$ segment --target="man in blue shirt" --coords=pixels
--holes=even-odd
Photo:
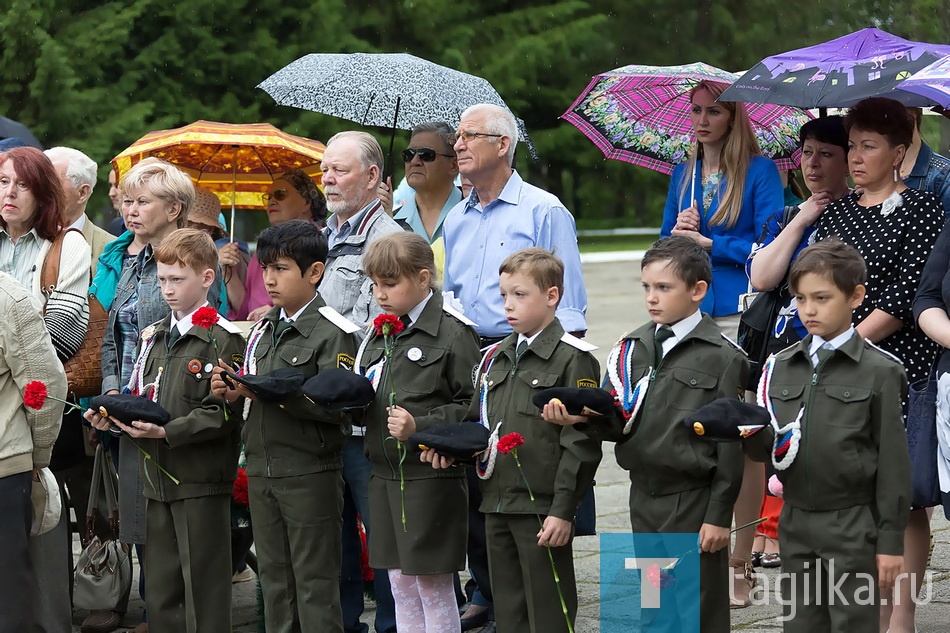
[[[499,288],[499,266],[508,255],[525,248],[537,246],[553,251],[563,262],[565,269],[564,294],[556,314],[566,331],[581,335],[587,330],[586,319],[587,296],[583,279],[573,216],[555,196],[523,181],[512,165],[518,132],[514,117],[508,110],[491,104],[478,104],[467,109],[462,115],[455,145],[459,172],[473,183],[472,193],[452,209],[442,226],[446,255],[443,290],[452,292],[461,302],[466,316],[476,322],[479,335],[487,341],[502,338],[512,331],[507,322]]]

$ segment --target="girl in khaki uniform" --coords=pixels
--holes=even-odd
[[[470,321],[443,303],[436,281],[434,254],[425,240],[416,234],[406,232],[387,235],[372,242],[364,257],[364,271],[373,281],[375,298],[384,312],[399,317],[403,330],[387,339],[393,351],[386,353],[387,338],[374,329],[368,335],[357,355],[356,370],[371,379],[378,393],[366,416],[365,448],[372,467],[369,496],[373,529],[368,540],[371,567],[388,569],[395,604],[397,627],[400,633],[449,633],[461,630],[453,584],[453,573],[464,569],[467,533],[467,490],[462,469],[436,470],[409,454],[405,442],[412,433],[443,424],[462,421],[474,394],[472,370],[479,360],[478,338]]]

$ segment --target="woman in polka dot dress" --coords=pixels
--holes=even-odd
[[[868,272],[867,297],[854,313],[854,323],[860,334],[901,359],[910,382],[926,378],[936,355],[937,345],[915,327],[912,304],[927,259],[944,224],[945,215],[941,200],[933,193],[911,190],[900,180],[899,169],[912,138],[914,122],[904,106],[889,98],[871,98],[860,102],[850,110],[844,121],[849,135],[849,169],[857,191],[828,205],[819,220],[816,235],[819,240],[835,236],[858,249],[866,261]],[[926,564],[930,536],[928,510],[915,508],[911,513],[905,536],[905,570],[912,576],[900,585],[900,596],[884,596],[887,605],[882,607],[882,622],[889,623],[891,632],[914,632],[914,604],[911,594],[911,587],[920,587]]]

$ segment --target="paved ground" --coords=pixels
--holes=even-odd
[[[598,358],[603,361],[607,350],[622,333],[644,322],[646,318],[639,282],[639,264],[631,261],[585,263],[584,271],[589,297],[589,340],[600,347]],[[932,524],[936,541],[931,569],[933,573],[931,585],[924,588],[924,596],[930,595],[929,602],[918,608],[917,626],[920,633],[950,632],[950,524],[938,510]],[[628,482],[626,475],[616,464],[611,445],[606,445],[605,456],[597,475],[597,527],[600,532],[620,532],[629,530],[627,498]],[[594,633],[599,631],[599,558],[598,536],[576,538],[574,547],[580,606],[576,630],[580,633]],[[781,630],[781,624],[775,620],[781,613],[779,606],[759,605],[732,612],[733,630],[751,633],[776,633]],[[256,631],[256,609],[255,582],[235,585],[233,619],[235,632],[248,633]],[[134,599],[124,624],[133,627],[141,614],[142,602]],[[371,622],[373,605],[368,602],[364,622]],[[76,632],[85,613],[75,612]],[[771,581],[777,576],[778,570],[763,572]]]

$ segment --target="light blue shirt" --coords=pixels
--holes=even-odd
[[[394,215],[395,221],[403,220],[408,224],[412,231],[426,239],[432,245],[442,234],[443,223],[448,214],[462,199],[461,191],[453,186],[449,195],[439,215],[433,234],[429,236],[419,213],[416,203],[414,194],[410,196],[406,202]]]
[[[556,314],[566,332],[586,331],[587,296],[582,273],[574,218],[555,196],[523,181],[515,170],[496,200],[481,208],[476,189],[450,211],[442,226],[446,257],[442,290],[452,292],[461,301],[466,316],[476,323],[479,335],[483,337],[503,337],[513,331],[507,322],[499,287],[499,267],[505,258],[516,251],[535,246],[552,251],[562,260],[565,270],[564,291]]]

